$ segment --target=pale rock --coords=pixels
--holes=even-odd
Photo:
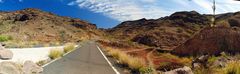
[[[165,74],[193,74],[193,73],[190,67],[185,66],[182,68],[180,68],[169,71],[162,73]]]
[[[0,65],[0,74],[24,74],[22,72],[21,65],[17,64],[13,62],[9,62],[5,61],[7,62],[1,62]]]
[[[0,50],[0,59],[5,60],[12,59],[13,56],[13,52],[11,50],[3,49],[4,50]]]
[[[25,61],[24,65],[23,66],[23,70],[24,74],[41,74],[39,73],[43,72],[43,68],[34,63],[35,62],[29,61]]]

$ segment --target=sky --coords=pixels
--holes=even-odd
[[[156,19],[161,17],[168,16],[175,12],[180,11],[192,11],[194,10],[202,14],[211,14],[212,12],[212,0],[0,0],[0,10],[5,11],[12,11],[19,10],[27,8],[36,8],[56,14],[62,16],[66,16],[74,18],[78,18],[89,22],[95,24],[100,28],[111,28],[115,26],[124,21],[134,20],[143,19],[141,18],[152,19]],[[216,0],[217,6],[216,14],[231,12],[235,12],[240,11],[240,1],[226,0]]]

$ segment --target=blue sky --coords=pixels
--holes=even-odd
[[[200,13],[205,14],[209,14],[213,12],[211,11],[212,5],[211,0],[0,0],[0,10],[7,11],[11,11],[18,10],[26,8],[37,8],[46,11],[54,13],[61,16],[67,16],[75,18],[77,18],[88,21],[92,23],[97,24],[98,27],[103,28],[110,28],[115,26],[123,21],[131,20],[135,20],[143,18],[152,19],[156,19],[162,17],[167,16],[177,11],[190,11],[194,10],[199,12]],[[240,2],[238,2],[231,0],[216,0],[217,2],[217,13],[223,13],[240,11]]]

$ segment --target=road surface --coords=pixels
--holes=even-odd
[[[97,47],[96,43],[92,41],[93,42],[87,42],[83,43],[82,47],[78,48],[74,51],[70,53],[58,60],[44,67],[44,69],[43,74],[116,74],[116,73],[113,68],[112,68],[104,57],[101,53]]]

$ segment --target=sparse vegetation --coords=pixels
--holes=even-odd
[[[75,49],[75,44],[73,43],[67,43],[66,45],[65,43],[64,49],[64,53],[70,52],[71,51]]]
[[[0,35],[0,42],[4,42],[10,40],[12,40],[12,37],[10,36],[4,35]]]
[[[144,67],[145,63],[145,61],[141,58],[133,57],[129,57],[128,64],[129,68],[133,69],[134,70],[138,70],[143,67]]]
[[[47,60],[42,60],[35,63],[39,66],[42,66],[48,62]]]
[[[177,28],[177,33],[182,33],[184,30],[182,28],[178,27]]]
[[[231,61],[231,63],[230,61],[224,69],[223,69],[225,74],[240,74],[240,63],[237,61]]]
[[[25,48],[40,47],[44,47],[55,46],[59,46],[62,44],[59,42],[50,42],[50,43],[35,41],[24,41],[10,40],[12,41],[7,41],[3,43],[6,44],[6,48]]]
[[[151,67],[143,67],[139,69],[140,73],[143,74],[153,74],[153,68]]]
[[[54,59],[62,57],[64,53],[62,51],[58,49],[51,49],[49,53],[49,57],[52,59]]]
[[[212,56],[208,59],[208,63],[212,64],[213,63],[219,58],[215,56]]]
[[[201,69],[196,69],[192,72],[195,74],[214,74],[212,71],[212,69],[208,69],[200,68]],[[220,72],[220,74],[221,74],[221,73]]]
[[[128,66],[130,69],[138,71],[143,67],[145,66],[145,62],[142,58],[134,57],[129,55],[124,52],[117,49],[114,49],[108,48],[109,52],[108,51],[109,55],[110,55],[114,58],[118,60],[119,62],[119,64],[123,64]]]

